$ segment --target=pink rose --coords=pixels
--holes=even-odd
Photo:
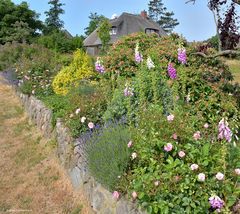
[[[194,133],[193,138],[196,140],[200,139],[201,135],[200,136],[200,131],[198,131]]]
[[[164,147],[164,150],[168,152],[169,152],[173,149],[173,145],[171,143],[167,143]]]
[[[202,182],[206,181],[205,180],[205,174],[203,173],[199,173],[198,176],[198,180]]]
[[[89,121],[88,126],[91,130],[92,129],[94,128],[94,123],[90,122]]]
[[[237,175],[240,175],[240,168],[237,168],[234,170]]]
[[[217,180],[221,180],[220,181],[224,179],[224,174],[223,174],[220,172],[219,171],[216,175]]]
[[[178,155],[179,155],[180,158],[182,158],[186,155],[184,151],[179,151]]]
[[[134,201],[137,197],[137,194],[134,190],[134,192],[132,192],[132,197]]]
[[[174,120],[174,115],[171,114],[167,116],[167,120],[170,122]]]
[[[207,124],[206,122],[204,125],[204,129],[205,127],[207,129],[209,126],[208,122]]]
[[[129,141],[127,145],[129,149],[131,146],[132,148],[132,141]]]
[[[176,140],[177,140],[177,136],[178,137],[176,133],[175,132],[172,136],[173,139]]]
[[[193,171],[198,169],[200,167],[196,164],[192,164],[190,167],[192,171],[193,169]]]
[[[120,196],[119,192],[118,191],[114,191],[112,195],[115,200],[118,200]]]

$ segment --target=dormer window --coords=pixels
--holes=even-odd
[[[116,35],[117,33],[117,27],[112,27],[110,31],[110,35]]]
[[[159,34],[159,31],[156,29],[146,28],[145,31],[146,34],[150,34],[155,33]]]

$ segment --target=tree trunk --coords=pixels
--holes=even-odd
[[[214,17],[214,21],[216,26],[216,33],[218,40],[218,51],[221,52],[222,50],[222,44],[219,31],[218,23],[217,19],[217,15],[214,10],[209,9],[212,11]]]

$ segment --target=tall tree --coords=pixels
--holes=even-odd
[[[41,21],[39,19],[38,20],[39,16],[35,11],[29,9],[28,3],[24,2],[18,5],[16,5],[10,0],[0,0],[0,44],[4,44],[5,42],[18,41],[27,41],[39,34],[36,32],[41,31],[41,30],[43,26]]]
[[[60,19],[60,15],[63,14],[64,14],[64,9],[63,11],[62,6],[64,6],[64,4],[59,2],[61,1],[60,0],[51,0],[47,3],[51,6],[50,7],[49,11],[46,11],[45,13],[47,17],[45,21],[46,26],[45,33],[49,33],[53,31],[58,31],[62,29],[64,25],[64,22]]]
[[[179,24],[178,20],[173,18],[174,14],[173,12],[168,12],[162,1],[163,0],[150,0],[148,4],[148,10],[149,16],[152,20],[156,22],[167,32],[172,32],[175,27]]]
[[[100,26],[100,23],[107,17],[102,16],[104,15],[99,15],[95,12],[96,13],[90,13],[89,17],[88,17],[90,20],[89,25],[88,27],[83,30],[85,30],[85,34],[88,36],[89,35],[96,29]]]

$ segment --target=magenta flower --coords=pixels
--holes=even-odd
[[[220,181],[224,179],[224,174],[223,174],[220,172],[219,171],[216,175],[216,179]]]
[[[171,79],[176,79],[177,77],[176,69],[174,68],[172,63],[169,63],[168,66],[168,74]]]
[[[198,180],[202,182],[206,181],[205,180],[205,174],[203,173],[199,173],[198,176]]]
[[[167,120],[170,122],[174,120],[174,115],[171,114],[167,116]]]
[[[192,171],[196,170],[200,167],[196,164],[192,164],[190,167]]]
[[[167,143],[164,147],[164,150],[168,152],[169,152],[173,149],[173,145],[171,143]]]
[[[219,133],[218,134],[218,139],[224,139],[224,138],[229,142],[231,141],[232,133],[229,127],[228,128],[228,123],[224,118],[219,122],[218,129]]]
[[[112,195],[115,200],[118,200],[120,196],[119,192],[118,191],[114,191]]]
[[[186,155],[184,151],[179,151],[178,154],[180,158],[186,157],[184,156]]]
[[[209,199],[209,202],[211,206],[213,209],[217,209],[217,211],[221,211],[220,210],[224,205],[224,201],[219,197],[215,195],[213,197],[212,195]]]
[[[201,138],[200,131],[198,131],[194,133],[193,137],[196,141],[197,140]]]
[[[185,64],[186,64],[187,60],[186,49],[184,48],[179,48],[178,51],[178,59],[180,63]]]

